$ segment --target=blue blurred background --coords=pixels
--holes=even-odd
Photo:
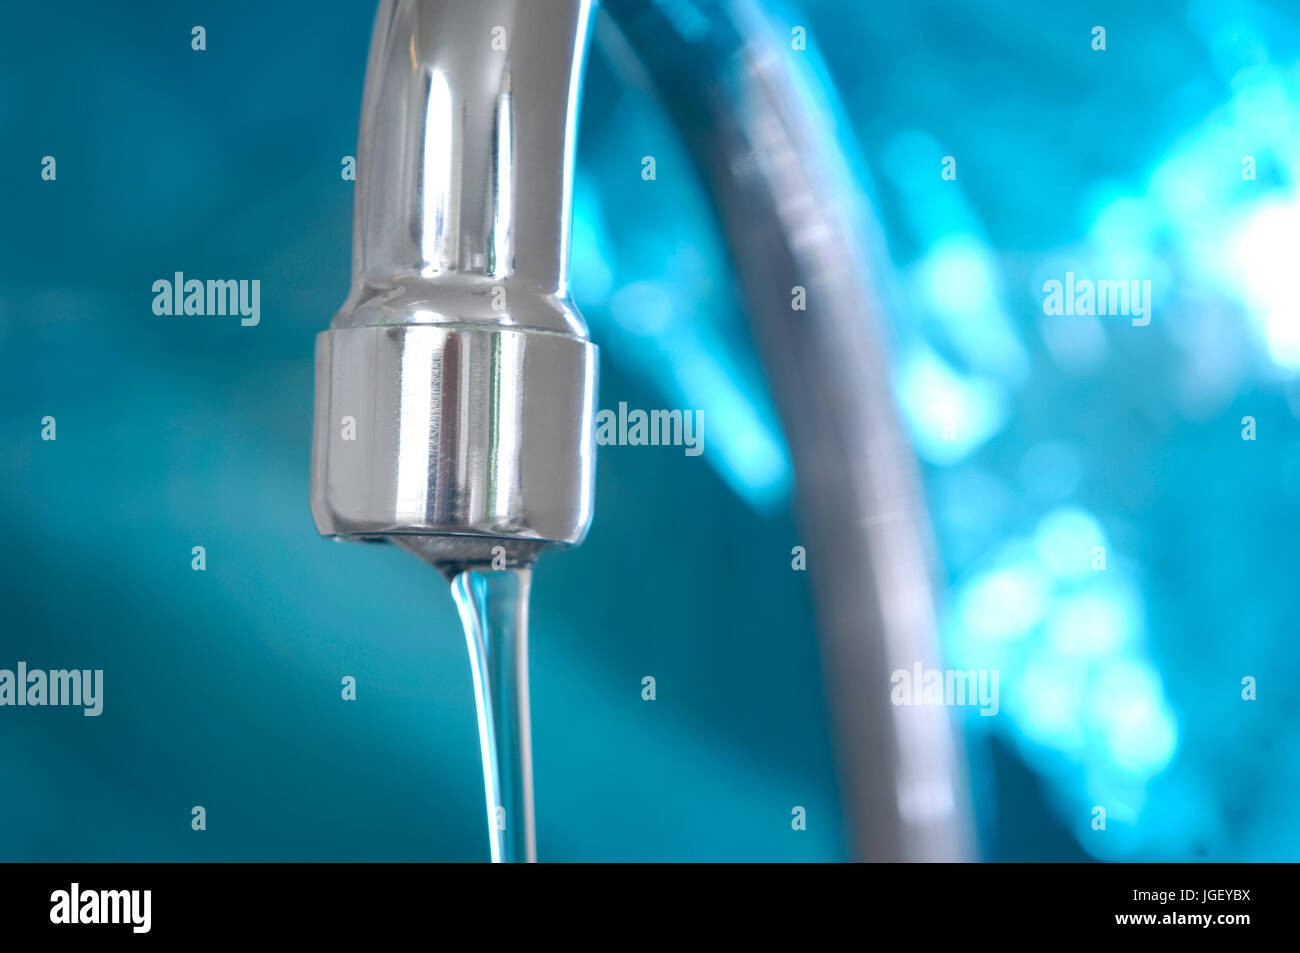
[[[807,0],[766,8],[776,20],[808,29],[796,65],[841,105],[841,126],[892,261],[895,390],[922,465],[940,557],[944,649],[952,665],[1001,671],[1001,714],[961,719],[985,859],[1294,859],[1300,852],[1300,752],[1294,531],[1300,527],[1300,292],[1292,280],[1300,250],[1300,14],[1249,2],[1033,4],[922,0],[901,7]],[[464,644],[445,583],[395,547],[332,544],[317,537],[307,506],[313,342],[347,294],[353,193],[340,162],[354,152],[372,4],[134,3],[123,9],[7,3],[0,32],[0,165],[5,201],[0,240],[0,566],[0,667],[105,669],[105,711],[0,708],[0,860],[486,860],[474,708]],[[707,198],[658,103],[620,81],[598,41],[585,86],[574,230],[574,291],[603,353],[600,407],[699,407],[708,421],[703,457],[672,448],[601,447],[595,525],[584,547],[542,559],[533,589],[532,666],[539,856],[545,860],[838,860],[848,855],[807,574],[790,571],[792,469]],[[154,316],[151,284],[174,274],[261,279],[261,323]],[[1043,314],[1043,282],[1065,274],[1152,280],[1152,322]],[[658,159],[654,191],[638,175],[643,154]],[[1104,838],[1089,828],[1095,804],[1109,811]],[[207,808],[208,830],[190,830],[191,806]],[[207,572],[191,571],[192,546],[206,546]],[[790,829],[794,804],[808,808],[807,831]],[[344,675],[358,679],[357,701],[339,699]],[[40,440],[42,417],[56,417],[58,440]],[[207,51],[191,50],[192,26],[206,27]],[[656,677],[657,701],[641,700],[642,676]],[[1258,701],[1241,700],[1245,676],[1258,679]],[[41,180],[44,155],[57,158],[57,180]]]

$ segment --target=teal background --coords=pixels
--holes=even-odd
[[[810,0],[764,7],[779,25],[806,25],[810,43],[797,66],[839,102],[841,132],[893,261],[896,392],[921,461],[938,545],[945,650],[954,665],[1001,670],[1002,713],[961,719],[985,859],[1294,859],[1300,845],[1296,537],[1300,521],[1300,297],[1289,284],[1300,245],[1298,18],[1284,3],[919,2],[902,6]],[[313,343],[348,291],[353,184],[340,178],[340,159],[354,154],[371,3],[4,3],[0,22],[0,666],[104,668],[105,714],[90,719],[71,709],[0,708],[0,860],[486,860],[480,770],[466,652],[447,587],[426,567],[393,547],[334,544],[317,537],[307,506]],[[688,159],[654,99],[626,85],[598,43],[584,96],[574,239],[575,294],[603,351],[600,407],[698,407],[706,419],[703,457],[668,448],[601,447],[595,525],[584,547],[542,559],[533,585],[532,678],[539,854],[543,860],[838,860],[847,853],[807,575],[790,571],[792,475],[723,248]],[[1044,320],[1041,283],[1064,272],[1154,280],[1154,322]],[[153,315],[151,283],[178,270],[191,277],[261,279],[261,323]],[[1106,573],[1081,572],[1077,555],[1107,547]],[[646,153],[658,158],[653,191],[638,174]],[[191,546],[207,547],[207,572],[190,571]],[[1259,678],[1258,701],[1239,699],[1244,675]],[[1093,25],[1107,25],[1108,51],[1089,48]],[[208,830],[190,831],[191,806],[206,806]],[[1111,816],[1104,836],[1089,827],[1097,803]],[[790,830],[791,806],[807,807],[808,830]],[[57,181],[40,180],[41,156],[57,157]],[[342,676],[357,677],[358,701],[340,700]],[[192,25],[206,26],[207,51],[190,50]],[[957,182],[939,179],[943,156],[957,157]],[[58,441],[39,439],[43,416],[57,418]],[[642,676],[657,678],[658,700],[641,701]],[[1240,440],[1242,416],[1257,419],[1257,441]],[[1244,154],[1257,158],[1258,180],[1240,179]]]
[[[353,184],[340,178],[341,158],[354,152],[372,5],[161,4],[6,6],[0,40],[5,219],[0,248],[1,472],[0,666],[103,668],[106,708],[97,719],[70,709],[0,708],[0,858],[12,860],[480,860],[487,856],[474,706],[465,647],[447,585],[427,567],[393,547],[335,544],[317,537],[307,505],[315,339],[348,292]],[[808,585],[788,564],[797,537],[784,504],[756,516],[706,463],[675,448],[601,448],[595,527],[583,548],[542,559],[535,577],[532,622],[532,688],[539,854],[544,859],[812,859],[844,856]],[[152,314],[152,282],[180,270],[191,276],[261,278],[261,325],[243,329],[236,318],[162,318]],[[602,369],[600,406],[663,407],[654,387],[608,354]],[[809,831],[790,830],[791,805],[808,807]],[[207,52],[190,51],[190,27],[207,27]],[[57,157],[57,181],[39,179],[40,156]],[[191,806],[207,807],[208,830],[190,831]],[[207,572],[191,571],[191,546],[207,547]],[[340,700],[342,676],[357,677],[357,702]],[[58,441],[40,441],[40,419],[55,416]],[[658,700],[641,701],[642,676],[657,678]]]

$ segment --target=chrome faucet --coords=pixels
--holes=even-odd
[[[580,74],[590,11],[588,3],[398,2],[381,3],[372,40],[360,132],[351,293],[328,330],[318,336],[312,510],[321,533],[349,539],[391,539],[443,568],[488,561],[494,551],[525,563],[543,546],[581,543],[591,521],[595,452],[593,429],[597,355],[568,291],[569,211]],[[493,30],[516,30],[517,42],[507,50]]]
[[[597,351],[570,296],[568,270],[572,174],[585,52],[596,14],[592,0],[382,0],[376,20],[366,77],[359,147],[351,293],[318,344],[311,506],[320,533],[337,538],[394,541],[448,573],[495,560],[527,565],[545,547],[580,544],[593,516]],[[913,458],[897,418],[888,382],[884,328],[864,244],[868,224],[852,215],[853,182],[825,113],[780,45],[789,43],[750,0],[685,3],[605,0],[608,31],[635,52],[666,103],[711,190],[781,411],[794,459],[856,857],[884,860],[963,859],[971,855],[964,782],[946,712],[890,705],[890,673],[937,662],[926,528]],[[808,311],[791,313],[789,296],[796,285],[807,290]]]

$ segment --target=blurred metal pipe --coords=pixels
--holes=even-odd
[[[603,5],[642,64],[694,158],[722,224],[794,457],[799,507],[818,606],[823,659],[838,737],[838,757],[856,857],[873,860],[940,861],[973,857],[964,771],[946,709],[891,705],[891,673],[940,667],[928,546],[929,531],[914,458],[890,389],[887,328],[867,244],[880,239],[852,210],[862,187],[844,154],[832,111],[791,45],[790,24],[777,28],[751,0],[692,2],[688,17],[674,4],[608,0]],[[791,310],[794,287],[806,288],[807,311]]]

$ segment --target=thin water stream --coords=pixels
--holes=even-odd
[[[527,622],[531,567],[523,566],[509,569],[466,568],[452,576],[451,588],[464,628],[473,679],[483,766],[488,832],[492,862],[536,862],[529,707]]]

